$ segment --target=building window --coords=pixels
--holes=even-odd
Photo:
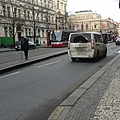
[[[98,27],[96,26],[98,25],[94,24],[94,28]]]
[[[28,21],[30,18],[30,13],[31,12],[27,11],[27,15]]]
[[[10,17],[10,7],[7,7],[8,17]]]
[[[9,36],[12,36],[12,29],[13,28],[9,27]]]
[[[88,30],[88,24],[86,24],[86,30]]]
[[[31,29],[29,29],[29,36],[31,36]]]
[[[27,37],[27,28],[25,28],[25,34]]]
[[[81,29],[83,32],[84,27],[83,22],[81,25]]]
[[[6,8],[7,7],[3,6],[3,15],[6,16]]]
[[[4,34],[6,38],[7,36],[7,27],[4,27]]]
[[[20,19],[21,15],[21,11],[22,10],[18,9],[18,16]]]
[[[17,10],[18,9],[14,8],[14,17],[17,17]]]
[[[26,20],[26,10],[24,10],[24,17]]]
[[[43,13],[41,13],[41,21],[43,21]]]
[[[64,10],[66,13],[66,3],[64,6]]]
[[[41,6],[43,6],[43,4],[42,0],[41,1]]]
[[[42,37],[44,37],[44,30],[42,30]]]
[[[38,29],[38,36],[40,36],[40,29]]]
[[[59,9],[59,2],[57,2],[57,9]]]
[[[40,21],[39,20],[39,13],[37,13],[36,20]]]
[[[54,23],[54,17],[52,17],[52,23]]]
[[[46,0],[44,0],[44,4],[45,8],[47,7],[46,2]]]

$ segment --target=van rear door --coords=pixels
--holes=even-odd
[[[77,35],[73,36],[75,37],[71,36],[70,45],[70,52],[73,57],[76,57],[74,56],[79,57],[87,57],[91,56],[92,49],[91,48],[91,38],[90,34],[86,34],[88,35],[84,34],[86,35],[81,34]]]

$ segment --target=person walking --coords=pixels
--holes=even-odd
[[[21,48],[23,52],[24,50],[24,54],[26,61],[28,59],[28,55],[29,45],[28,41],[29,43],[29,39],[27,38],[23,38],[21,41]]]

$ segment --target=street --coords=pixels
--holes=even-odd
[[[108,49],[108,54],[106,58],[102,59],[97,62],[93,62],[90,60],[83,60],[76,62],[72,62],[67,54],[49,59],[29,66],[25,67],[19,69],[0,76],[0,106],[1,110],[0,115],[1,120],[47,120],[47,119],[54,110],[65,98],[77,88],[86,80],[98,70],[114,57],[117,55],[120,48],[113,43],[111,43],[107,45]],[[33,50],[32,52],[31,50],[31,55],[38,55],[38,51],[37,53],[34,49],[34,53],[32,54]],[[11,52],[9,53],[4,53],[7,55],[12,53],[13,54],[17,52]],[[14,57],[10,55],[11,57],[9,58],[14,58]]]

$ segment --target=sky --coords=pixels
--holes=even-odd
[[[120,13],[119,4],[119,0],[68,0],[67,5],[67,10],[69,14],[74,14],[76,10],[77,11],[88,10],[92,10],[92,11],[97,13],[101,15],[103,19],[105,19],[109,17],[110,18],[117,22],[120,22]]]

